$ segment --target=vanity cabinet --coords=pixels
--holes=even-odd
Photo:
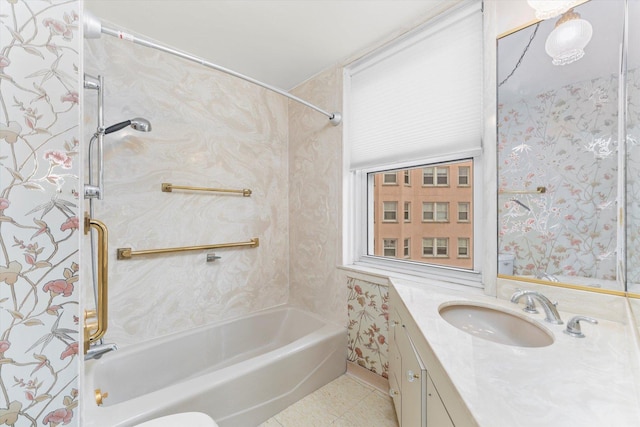
[[[419,332],[409,313],[407,312],[395,290],[391,286],[390,290],[389,343],[389,376],[390,394],[393,400],[400,427],[447,427],[475,425],[468,413],[466,409],[459,411],[461,404],[456,398],[456,393],[451,384],[443,380],[441,369],[434,360],[435,356],[429,353],[428,343]],[[460,412],[459,417],[462,422],[454,424],[450,413],[452,409]],[[435,384],[442,384],[441,388],[445,391],[444,396],[452,397],[450,402],[442,398]],[[430,360],[433,367],[433,372],[441,382],[433,381]],[[451,409],[447,406],[451,403]]]

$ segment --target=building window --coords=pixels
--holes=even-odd
[[[386,201],[384,202],[383,203],[383,222],[396,222],[397,220],[397,202],[393,201]]]
[[[411,202],[404,202],[404,222],[408,222],[407,223],[411,221],[411,217],[410,213],[411,207]]]
[[[410,240],[409,238],[405,238],[404,241],[404,257],[406,258],[410,258]]]
[[[423,238],[423,257],[448,257],[448,238]]]
[[[458,222],[469,222],[470,218],[470,203],[466,202],[459,202],[458,205]]]
[[[397,185],[397,174],[398,173],[395,172],[391,173],[384,173],[383,176],[383,185]]]
[[[423,169],[423,186],[449,186],[449,167],[445,166],[446,167],[427,167]]]
[[[458,238],[458,257],[461,258],[468,258],[470,253],[469,250],[469,238]]]
[[[397,240],[395,239],[383,239],[383,252],[385,257],[396,257],[396,252]]]
[[[449,218],[449,202],[423,202],[423,218],[422,218],[424,222],[448,222]]]
[[[463,186],[465,187],[470,185],[470,167],[468,166],[459,166],[458,169],[458,186]]]
[[[411,184],[410,174],[410,170],[405,170],[403,171],[404,179],[404,185],[406,186],[410,186]]]

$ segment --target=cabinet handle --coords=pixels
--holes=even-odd
[[[412,382],[420,378],[420,376],[412,371],[413,370],[408,370],[407,373],[407,380],[410,382]]]
[[[398,391],[393,389],[394,388],[390,388],[389,390],[389,394],[392,398],[398,396],[399,394],[399,392]]]

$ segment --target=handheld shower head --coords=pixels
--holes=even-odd
[[[124,121],[110,126],[105,129],[104,134],[105,135],[118,131],[128,126],[130,126],[135,130],[143,132],[147,132],[151,131],[151,125],[149,121],[143,118],[135,118],[130,120]]]

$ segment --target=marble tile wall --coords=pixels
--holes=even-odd
[[[289,101],[289,246],[291,303],[309,310],[337,323],[346,325],[346,289],[336,267],[341,263],[342,221],[342,125],[332,126],[327,117],[296,102]],[[342,67],[335,67],[318,75],[294,89],[293,94],[331,112],[342,111]]]
[[[79,1],[54,1],[45,2],[0,1],[0,110],[0,424],[15,426],[38,426],[78,425],[78,345],[79,293],[78,286],[80,225],[79,221],[78,182],[80,167],[78,159],[79,133],[78,79],[80,39],[78,31]]]
[[[288,172],[288,106],[285,98],[238,79],[164,53],[106,36],[96,40],[87,40],[85,47],[85,72],[105,77],[105,121],[108,125],[139,116],[152,121],[152,133],[139,133],[130,128],[105,136],[105,200],[95,202],[95,216],[109,226],[110,324],[105,340],[124,346],[288,302],[289,293]],[[259,248],[222,249],[213,251],[222,258],[212,263],[205,262],[206,253],[201,251],[170,255],[149,256],[123,261],[116,260],[116,248],[146,249],[244,241],[254,237],[261,239]],[[251,189],[251,197],[182,191],[161,193],[162,182],[205,187]],[[96,95],[85,90],[86,134],[95,129]],[[91,301],[90,292],[84,299]]]

